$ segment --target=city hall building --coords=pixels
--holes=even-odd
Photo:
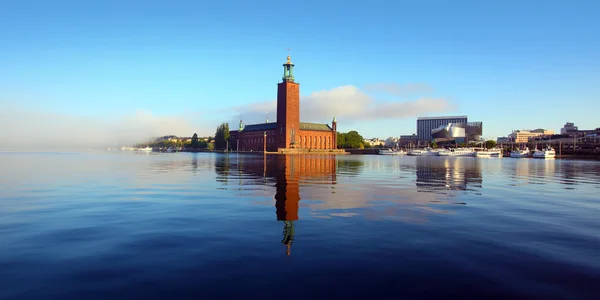
[[[250,125],[245,125],[241,119],[238,130],[230,131],[229,149],[237,151],[264,151],[266,146],[266,151],[282,151],[286,149],[336,149],[336,131],[337,123],[334,116],[331,126],[327,124],[300,122],[300,96],[299,83],[295,82],[293,74],[293,63],[288,55],[287,60],[283,65],[284,71],[282,82],[277,84],[277,121]]]

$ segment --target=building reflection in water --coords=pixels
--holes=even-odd
[[[295,235],[295,222],[299,219],[300,191],[300,184],[305,181],[312,185],[317,184],[334,185],[336,181],[337,160],[335,155],[239,155],[235,158],[226,155],[215,160],[215,169],[218,181],[225,183],[228,177],[235,173],[239,178],[240,185],[258,185],[260,180],[270,186],[274,178],[276,220],[283,223],[283,236],[281,242],[285,247],[286,255],[291,255],[291,248]],[[356,172],[357,165],[350,163],[347,167]],[[229,172],[237,168],[236,172]]]
[[[299,187],[300,181],[309,180],[313,182],[322,182],[326,184],[335,184],[336,178],[336,157],[332,155],[330,156],[321,156],[317,157],[308,155],[279,155],[274,157],[273,166],[273,172],[276,179],[276,185],[275,202],[277,220],[284,223],[282,243],[286,246],[286,255],[290,255],[293,241],[295,234],[295,223],[298,219],[300,196],[300,192]],[[264,168],[269,169],[269,163]],[[267,174],[266,170],[262,173]]]
[[[482,185],[482,179],[480,162],[477,158],[463,157],[417,157],[415,162],[416,168],[416,181],[417,191],[424,192],[440,192],[448,190],[473,190],[480,189]]]

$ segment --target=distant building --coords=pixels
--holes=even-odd
[[[389,137],[385,142],[385,147],[391,148],[396,147],[397,144],[399,139],[395,137]]]
[[[591,130],[580,130],[577,128],[579,127],[574,125],[574,123],[567,122],[561,129],[561,134],[563,135],[567,135],[570,137],[583,137],[596,135],[600,132],[600,128],[598,128]]]
[[[378,138],[373,138],[371,139],[364,139],[363,142],[365,145],[367,144],[373,147],[382,146],[384,146],[386,143],[386,141]]]
[[[398,146],[401,148],[413,148],[417,146],[418,140],[417,135],[413,134],[414,135],[401,135],[398,140]]]
[[[155,140],[158,141],[174,141],[178,139],[178,137],[174,135],[169,135],[165,136],[159,137]]]
[[[511,138],[507,137],[497,137],[497,142],[498,144],[503,143],[507,143],[511,142]]]
[[[553,130],[539,129],[535,129],[530,131],[533,133],[538,133],[542,135],[554,135],[554,131]]]
[[[534,129],[536,130],[516,130],[512,132],[509,136],[510,141],[517,143],[526,143],[530,141],[533,137],[534,138],[546,136],[550,136],[554,134],[554,131],[550,130],[538,129]]]
[[[453,141],[459,143],[466,143],[470,141],[475,141],[480,139],[482,134],[482,122],[468,122],[468,116],[447,116],[445,117],[419,117],[417,120],[417,136],[419,144],[426,144],[432,141]]]
[[[432,138],[431,134],[433,130],[441,126],[445,126],[451,123],[467,123],[468,116],[445,116],[441,117],[419,117],[417,120],[417,137],[419,141],[431,142]]]
[[[575,123],[567,122],[561,129],[561,134],[567,134],[571,133],[576,132],[578,131],[578,127],[573,124]]]

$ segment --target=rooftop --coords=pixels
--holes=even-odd
[[[417,121],[418,120],[427,120],[444,119],[454,119],[465,118],[466,120],[467,116],[465,115],[463,116],[446,116],[428,117],[418,117]]]
[[[242,131],[246,132],[249,131],[258,131],[275,130],[277,125],[277,123],[258,123],[260,124],[245,125]]]
[[[242,132],[254,131],[258,131],[275,130],[278,123],[261,123],[259,124],[246,125],[243,129]],[[316,123],[300,122],[300,130],[326,131],[332,131],[332,128],[327,124]],[[237,131],[236,129],[231,131]]]
[[[332,131],[332,129],[328,124],[314,123],[300,122],[300,129],[303,130],[325,131]]]

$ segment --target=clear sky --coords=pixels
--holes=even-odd
[[[600,127],[597,114],[600,97],[600,1],[308,1],[124,1],[4,0],[0,4],[0,134],[16,143],[27,144],[19,137],[35,135],[43,141],[79,145],[143,135],[212,135],[220,122],[227,121],[235,128],[241,113],[247,124],[263,122],[267,112],[271,121],[275,119],[276,83],[281,80],[283,64],[290,48],[296,80],[301,84],[301,117],[304,121],[329,122],[336,115],[340,131],[357,130],[365,137],[386,137],[415,133],[417,116],[468,115],[470,121],[484,121],[484,137],[505,136],[515,129],[540,128],[558,130],[569,120],[583,129]]]

